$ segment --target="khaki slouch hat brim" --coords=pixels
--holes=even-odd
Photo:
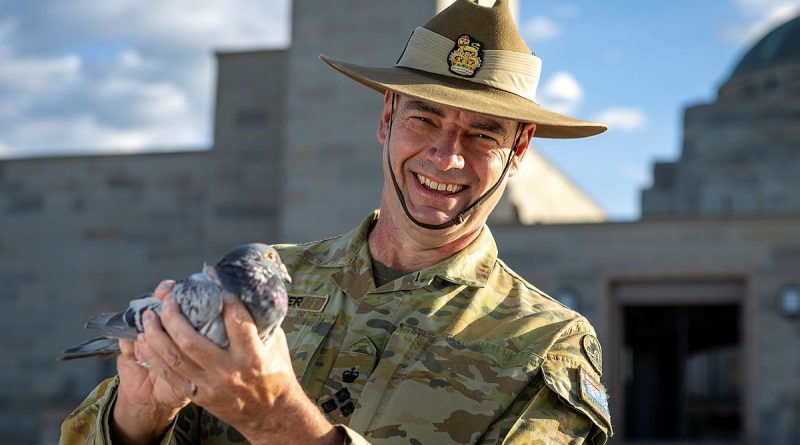
[[[394,67],[367,67],[337,60],[321,55],[323,61],[341,73],[379,92],[389,91],[454,108],[501,118],[537,124],[535,136],[546,138],[578,138],[596,135],[607,130],[607,125],[585,121],[544,109],[534,101],[541,61],[530,52],[517,30],[505,0],[498,0],[493,7],[484,7],[467,0],[459,0],[432,18],[422,27],[415,30]],[[459,69],[449,57],[460,48],[466,48],[466,57],[472,57],[472,65]]]

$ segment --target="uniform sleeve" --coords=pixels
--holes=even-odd
[[[520,400],[512,411],[517,411],[513,415],[501,420],[492,428],[502,440],[491,440],[491,429],[486,443],[501,443],[505,445],[539,444],[544,445],[569,444],[584,444],[601,445],[605,444],[610,433],[610,425],[598,416],[587,413],[583,402],[561,388],[556,389],[552,387],[562,384],[546,381],[552,378],[543,370],[528,389],[525,400]]]
[[[602,358],[598,342],[590,325],[583,320],[569,326],[546,354],[538,373],[512,406],[490,429],[479,443],[512,445],[533,444],[549,445],[553,444],[583,444],[602,445],[613,434],[605,389],[599,380],[602,370]]]
[[[85,444],[100,445],[111,445],[109,425],[109,418],[116,400],[119,377],[114,377],[103,381],[93,390],[77,409],[70,414],[62,424],[59,445]],[[195,443],[192,439],[193,433],[197,431],[196,420],[194,423],[189,419],[196,418],[196,407],[190,405],[182,410],[176,420],[169,429],[160,443],[162,445],[181,445]]]

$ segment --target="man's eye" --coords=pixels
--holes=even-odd
[[[431,121],[428,118],[420,116],[416,116],[413,118],[421,122],[428,123]]]

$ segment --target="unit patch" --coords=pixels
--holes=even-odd
[[[288,308],[297,310],[313,312],[321,312],[324,308],[328,300],[329,296],[307,295],[288,295]]]
[[[592,378],[580,367],[579,372],[581,398],[608,422],[610,418],[610,414],[607,399],[607,395],[603,386]]]
[[[602,375],[602,352],[600,344],[597,338],[594,335],[588,334],[583,337],[582,342],[583,349],[590,362],[599,375]]]
[[[480,69],[483,59],[483,44],[465,33],[459,37],[453,49],[448,56],[449,71],[455,74],[466,77],[474,77],[475,73]]]

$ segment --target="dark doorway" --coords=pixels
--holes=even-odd
[[[742,436],[741,390],[742,386],[742,356],[740,336],[740,307],[735,304],[714,304],[710,305],[632,305],[623,307],[624,326],[625,400],[625,440],[630,441],[648,441],[655,440],[700,443],[707,442],[738,443]]]

